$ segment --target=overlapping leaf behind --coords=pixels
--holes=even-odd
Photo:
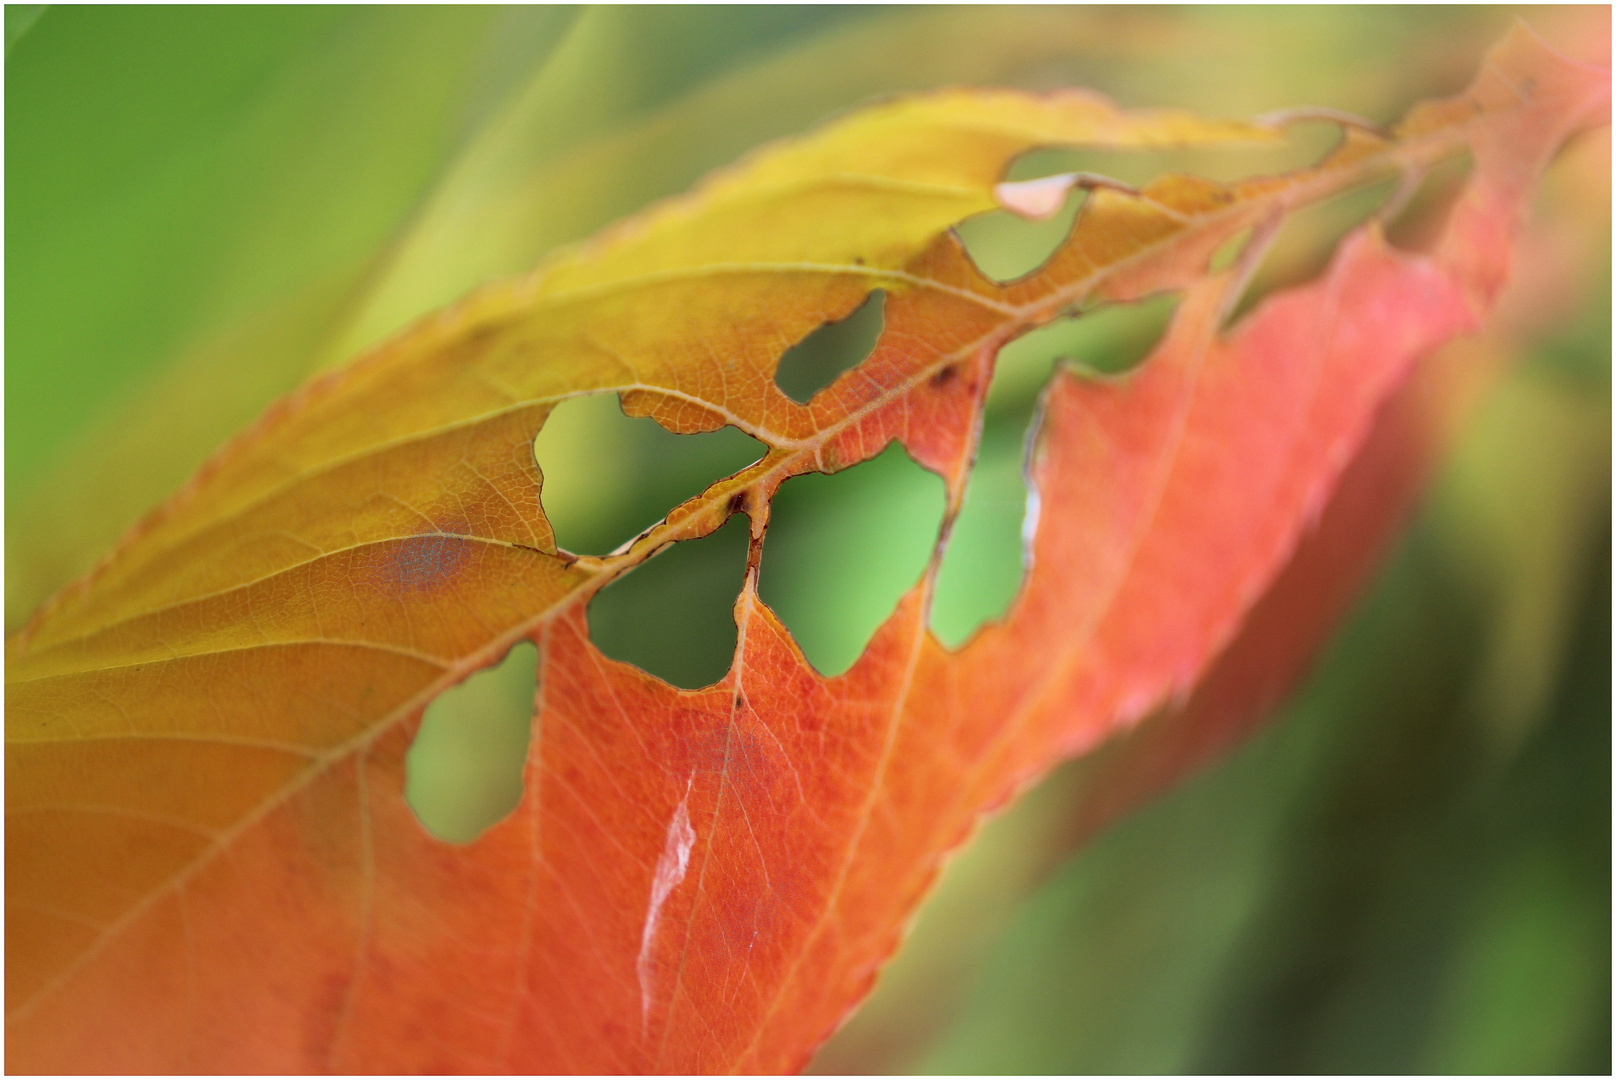
[[[1173,114],[1125,114],[1084,95],[943,94],[882,107],[775,149],[516,282],[486,290],[291,398],[223,453],[92,577],[48,607],[8,652],[8,990],[13,1061],[112,1068],[770,1069],[797,1065],[863,991],[938,864],[987,806],[1191,684],[1283,561],[1383,399],[1420,353],[1477,322],[1504,277],[1510,239],[1537,169],[1572,129],[1598,118],[1606,83],[1516,35],[1464,97],[1416,111],[1391,139],[1357,132],[1315,170],[1228,186],[1172,176],[1138,193],[1094,191],[1062,251],[1032,276],[1001,287],[979,275],[944,227],[993,203],[993,184],[1014,154],[1041,144],[1153,145],[1264,134]],[[818,677],[754,593],[767,564],[767,498],[794,473],[856,465],[894,440],[948,483],[950,512],[959,508],[996,347],[1067,309],[1184,288],[1171,330],[1137,376],[1113,384],[1057,377],[1029,466],[1037,499],[1026,584],[1009,618],[951,655],[924,632],[930,570],[844,677]],[[715,486],[614,556],[578,559],[555,549],[530,444],[553,402],[588,391],[619,391],[625,408],[683,432],[734,424],[771,448],[757,465]],[[400,797],[409,725],[426,701],[526,636],[541,650],[539,702],[525,800],[514,816],[465,849],[448,848],[420,832]],[[592,592],[670,543],[706,534],[740,511],[753,523],[735,667],[716,687],[688,695],[603,658],[588,644],[581,606]],[[1212,251],[1323,193],[1418,169],[1467,148],[1478,167],[1430,255],[1396,253],[1371,230],[1348,239],[1322,281],[1272,299],[1226,337],[1218,332],[1247,268],[1207,275]],[[887,326],[873,356],[803,407],[773,387],[773,364],[790,343],[884,288]]]

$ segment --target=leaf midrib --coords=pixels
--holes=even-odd
[[[667,535],[678,530],[668,520],[689,506],[696,511],[713,501],[708,497],[753,470],[754,466],[717,483],[679,507],[625,552],[590,562],[601,570],[563,595],[539,613],[499,635],[446,670],[444,675],[352,737],[314,760],[297,777],[227,829],[183,869],[150,891],[114,922],[87,948],[7,1017],[7,1023],[19,1021],[93,959],[105,945],[148,910],[167,890],[179,888],[221,851],[339,761],[360,750],[464,676],[492,662],[505,649],[549,623],[583,595],[590,595],[668,543],[688,537]],[[1383,150],[1348,163],[1336,177],[1326,168],[1309,179],[1268,192],[1251,201],[1230,203],[1199,218],[1198,229],[1210,229],[1223,218],[1249,212],[1265,203],[1277,203],[1286,210],[1346,190],[1403,161],[1429,163],[1455,151],[1466,142],[1469,130],[1492,114],[1483,113],[1454,128],[1434,132],[1412,143],[1391,143]],[[1191,230],[1176,232],[1033,303],[1008,310],[1012,320],[955,351],[936,358],[882,398],[864,405],[824,430],[815,452],[840,432],[994,339],[1050,319],[1066,306],[1092,293],[1100,281],[1184,239]],[[744,1055],[754,1052],[768,1018],[781,1000],[787,980],[783,978]],[[781,464],[799,461],[808,454],[806,449],[790,454]],[[680,522],[701,520],[702,514],[679,514]],[[891,277],[890,271],[857,270]],[[386,344],[378,352],[390,351],[396,344]]]

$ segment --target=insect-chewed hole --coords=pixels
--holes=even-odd
[[[885,291],[877,289],[873,291],[850,315],[839,321],[822,324],[782,355],[776,369],[775,381],[780,390],[799,404],[804,404],[844,372],[858,365],[871,354],[884,326]]]
[[[1225,323],[1237,323],[1266,296],[1276,291],[1314,279],[1322,274],[1347,233],[1363,225],[1370,215],[1384,206],[1397,188],[1397,180],[1388,180],[1361,189],[1344,193],[1314,204],[1298,208],[1287,216],[1277,236],[1245,291],[1229,313]]]
[[[704,538],[676,543],[613,582],[594,597],[587,612],[592,642],[608,657],[633,664],[675,686],[690,690],[715,683],[728,671],[737,641],[732,609],[745,572],[749,525],[745,514],[736,514],[721,528]]]
[[[1019,156],[1005,173],[1005,180],[1016,182],[1070,172],[1089,173],[1139,188],[1168,173],[1187,173],[1214,180],[1231,181],[1255,174],[1281,172],[1307,165],[1321,157],[1340,136],[1332,124],[1298,124],[1286,129],[1276,142],[1216,146],[1101,149],[1040,148]],[[1068,193],[1059,213],[1045,220],[1028,220],[1001,209],[978,215],[960,224],[956,230],[980,272],[1001,284],[1026,275],[1045,263],[1067,238],[1086,198],[1086,192],[1076,188]]]
[[[1172,311],[1173,297],[1160,297],[1138,303],[1101,308],[1082,316],[1060,320],[1024,335],[1001,350],[988,400],[977,461],[968,482],[964,503],[953,529],[936,582],[930,620],[931,629],[947,646],[958,647],[985,621],[1002,617],[1017,594],[1024,576],[1023,529],[1028,497],[1023,471],[1026,438],[1038,395],[1058,360],[1071,361],[1076,369],[1114,375],[1133,368],[1157,341]]]
[[[917,581],[935,544],[944,506],[943,482],[910,459],[896,442],[876,458],[839,473],[798,476],[784,483],[773,501],[758,592],[792,632],[810,663],[824,675],[844,672],[862,652],[873,632],[891,613],[899,597]]]
[[[498,665],[474,674],[443,693],[427,707],[416,736],[406,756],[405,799],[424,827],[436,837],[454,843],[468,843],[514,810],[521,798],[536,690],[537,650],[530,642],[518,642]]]
[[[674,434],[649,417],[632,418],[624,414],[614,393],[600,393],[561,402],[550,414],[534,442],[534,454],[543,475],[540,498],[559,547],[575,553],[596,555],[610,552],[713,483],[760,459],[763,445],[732,426],[701,434]]]
[[[1030,331],[1003,347],[996,360],[994,376],[987,401],[989,419],[1008,410],[1017,413],[1023,420],[1030,419],[1036,395],[1047,382],[1057,361],[1067,361],[1082,371],[1114,376],[1132,370],[1159,340],[1177,302],[1177,296],[1164,294],[1127,304],[1108,304],[1078,315],[1060,318]]]
[[[1235,264],[1254,238],[1256,231],[1249,228],[1241,231],[1221,244],[1209,259],[1208,269],[1213,272],[1220,272],[1229,268]]]
[[[1431,166],[1421,178],[1413,193],[1408,196],[1389,222],[1386,232],[1388,240],[1394,245],[1405,250],[1423,250],[1435,239],[1460,195],[1473,168],[1472,154],[1466,152]]]
[[[955,230],[973,263],[982,274],[995,282],[1004,283],[1027,275],[1045,263],[1067,238],[1086,193],[1076,190],[1068,192],[1060,210],[1044,220],[1029,220],[1003,209],[995,209],[972,217],[959,224]]]

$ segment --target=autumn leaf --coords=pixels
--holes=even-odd
[[[1348,125],[1341,146],[1313,168],[1231,184],[1168,175],[1139,192],[1092,177],[998,185],[1013,158],[1043,144],[1138,147],[1270,137],[1273,125],[1213,123],[1175,112],[1123,112],[1088,94],[954,91],[896,100],[775,146],[516,280],[485,289],[279,403],[7,644],[7,1066],[39,1071],[773,1071],[797,1067],[863,995],[946,856],[990,810],[1063,758],[1087,752],[1193,685],[1279,571],[1385,402],[1424,352],[1478,325],[1506,276],[1511,241],[1539,170],[1570,133],[1605,119],[1609,74],[1563,61],[1517,29],[1463,95],[1418,108],[1391,134]],[[1028,572],[1009,615],[950,652],[925,627],[932,586],[975,454],[980,415],[1000,345],[1057,317],[1168,290],[1184,293],[1168,332],[1137,373],[1111,381],[1058,372],[1029,455]],[[756,593],[767,567],[769,499],[791,476],[856,466],[894,442],[946,482],[948,515],[930,567],[843,676],[820,676]],[[558,401],[615,391],[626,411],[685,434],[732,425],[766,445],[761,460],[710,487],[615,553],[570,554],[555,545],[532,441]],[[539,649],[538,692],[524,797],[513,815],[463,847],[429,836],[403,801],[404,755],[426,703],[526,639]],[[739,512],[751,528],[732,670],[713,687],[685,692],[602,655],[589,640],[584,607],[598,590],[671,544],[710,534]],[[1475,167],[1437,242],[1421,255],[1392,248],[1373,224],[1347,237],[1321,280],[1274,295],[1229,329],[1222,328],[1273,231],[1292,208],[1469,152]],[[999,204],[1036,214],[1071,185],[1090,189],[1070,237],[1037,272],[1002,285],[978,273],[948,226]],[[871,357],[801,405],[774,384],[779,357],[818,325],[846,317],[876,288],[886,292],[885,327]],[[1232,268],[1210,272],[1212,256],[1245,237]]]

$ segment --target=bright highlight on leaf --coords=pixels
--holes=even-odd
[[[1049,144],[1129,149],[1274,138],[1268,127],[1117,108],[1092,94],[956,90],[896,99],[776,145],[515,280],[489,286],[277,404],[7,644],[7,1066],[22,1071],[773,1071],[798,1067],[866,991],[946,855],[992,809],[1062,758],[1087,752],[1195,686],[1287,561],[1386,401],[1427,351],[1478,326],[1507,274],[1511,242],[1541,169],[1570,134],[1606,119],[1609,73],[1566,62],[1517,29],[1462,95],[1421,106],[1386,136],[1353,128],[1315,167],[1230,183],[1170,174],[1138,190],[1091,183],[1068,236],[1031,272],[1004,283],[983,276],[950,227],[1003,205],[1005,172],[1017,155]],[[826,678],[768,605],[772,508],[810,473],[869,472],[899,453],[941,479],[945,507],[915,580],[843,673]],[[979,437],[999,349],[1064,315],[1165,293],[1181,298],[1155,351],[1127,376],[1102,380],[1060,368],[1043,390],[1027,457],[1026,572],[997,622],[955,615],[947,648],[926,626],[978,456],[995,478],[1010,457]],[[764,447],[608,549],[572,552],[541,509],[547,418],[592,393],[680,439],[731,427]],[[469,844],[449,845],[424,830],[405,799],[405,758],[423,709],[526,642],[537,652],[537,700],[520,804]],[[1320,279],[1272,295],[1223,333],[1270,233],[1296,208],[1470,152],[1476,164],[1440,234],[1422,254],[1392,249],[1372,223],[1346,237]],[[691,674],[684,691],[612,656],[590,633],[635,581],[733,536],[735,650]],[[870,355],[804,399],[776,380],[782,354],[823,326],[847,321],[879,289],[883,327]],[[634,619],[677,642],[688,602],[670,588]],[[1029,216],[1050,212],[1050,190],[1018,186],[1009,201]],[[1254,243],[1224,271],[1207,268],[1224,244],[1249,231]]]

